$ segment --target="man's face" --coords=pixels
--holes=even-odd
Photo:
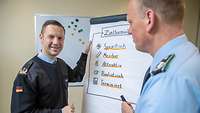
[[[42,47],[42,51],[43,53],[51,58],[53,58],[57,56],[61,51],[63,47],[64,43],[64,32],[63,28],[55,25],[48,25],[40,36]]]
[[[138,11],[138,7],[137,3],[138,4],[136,0],[129,0],[128,7],[128,17],[129,27],[129,31],[128,31],[132,36],[133,40],[135,43],[135,45],[136,49],[141,51],[146,52],[145,48],[145,44],[149,44],[147,43],[147,39],[145,37],[145,31],[146,33],[145,26],[145,20],[143,16],[142,18],[142,14],[138,14],[143,11]]]

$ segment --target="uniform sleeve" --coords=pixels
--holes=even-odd
[[[178,73],[176,74],[178,75],[172,75],[174,76],[173,79],[168,80],[170,81],[169,84],[167,84],[166,88],[164,88],[160,90],[159,91],[163,92],[161,96],[159,96],[160,98],[158,102],[157,103],[157,107],[154,107],[154,113],[200,113],[200,89],[200,81],[199,83],[200,78],[198,75],[194,75],[190,73],[184,72],[183,71]]]
[[[18,74],[14,82],[13,87],[11,103],[11,113],[61,113],[61,109],[42,109],[38,108],[36,102],[37,102],[37,98],[38,94],[37,91],[37,87],[34,85],[36,81],[30,81],[26,75],[22,74]]]
[[[87,54],[82,53],[80,58],[78,62],[77,63],[76,67],[73,69],[70,68],[69,70],[68,79],[69,77],[69,82],[81,82],[84,76],[85,72],[87,58]]]

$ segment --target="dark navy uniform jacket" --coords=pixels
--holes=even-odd
[[[46,62],[42,60],[36,56],[29,60],[18,73],[13,85],[13,88],[11,104],[11,113],[61,113],[61,109],[65,106],[68,105],[68,82],[73,82],[82,81],[83,77],[85,73],[85,69],[87,56],[86,54],[82,54],[78,62],[77,61],[77,66],[73,69],[70,68],[63,60],[58,58],[56,62],[57,63],[51,64]]]

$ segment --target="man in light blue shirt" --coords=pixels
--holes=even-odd
[[[184,113],[200,113],[200,54],[198,48],[194,46],[191,42],[189,42],[187,37],[184,33],[183,26],[184,8],[184,4],[183,0],[129,0],[128,9],[128,20],[130,24],[129,32],[132,36],[135,43],[136,49],[151,54],[153,58],[153,61],[150,67],[150,70],[147,78],[145,84],[144,82],[140,97],[138,100],[135,111],[128,102],[122,102],[122,113]]]

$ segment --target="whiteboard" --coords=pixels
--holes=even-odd
[[[61,23],[64,27],[66,32],[65,33],[64,47],[58,57],[62,59],[72,68],[76,67],[76,63],[80,57],[82,50],[83,52],[84,44],[89,40],[90,22],[90,17],[84,17],[68,16],[50,15],[44,15],[38,14],[36,15],[35,16],[35,48],[36,52],[39,52],[41,49],[41,44],[39,38],[39,34],[40,34],[43,23],[47,20],[56,20]],[[83,85],[83,82],[78,82],[76,83],[71,83],[68,85],[73,86],[78,86]]]
[[[83,113],[121,113],[121,102],[120,95],[124,95],[127,100],[128,101],[133,103],[134,108],[139,96],[140,90],[142,85],[142,81],[146,71],[152,60],[152,58],[150,55],[140,52],[136,50],[132,39],[128,32],[128,22],[124,20],[120,17],[117,19],[115,15],[110,17],[102,17],[99,22],[91,25],[90,30],[90,40],[92,40],[92,46],[91,50],[89,54],[89,59],[87,63],[87,81],[85,82],[84,93],[83,109]],[[106,21],[105,23],[104,18]]]

